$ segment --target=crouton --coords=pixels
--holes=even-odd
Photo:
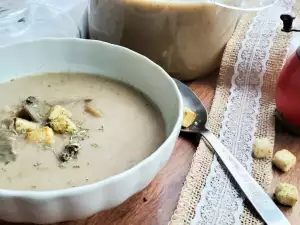
[[[85,111],[95,117],[103,117],[103,114],[92,105],[90,103],[86,103],[85,106]]]
[[[270,142],[267,138],[256,138],[253,148],[253,156],[256,158],[265,158],[270,157],[272,156],[273,148],[272,144]]]
[[[295,157],[292,153],[285,149],[284,149],[275,153],[273,160],[273,164],[278,168],[284,172],[286,172],[288,171],[295,165],[296,161],[296,155]]]
[[[76,125],[66,116],[65,115],[61,115],[59,116],[50,122],[50,125],[55,132],[62,133],[73,133],[77,131],[78,130]]]
[[[63,107],[59,105],[55,105],[57,106],[52,107],[50,111],[49,117],[48,118],[49,120],[53,120],[62,115],[64,115],[70,118],[71,116],[72,118],[72,113]]]
[[[278,202],[284,205],[290,206],[294,206],[296,203],[298,199],[298,192],[297,188],[293,185],[286,183],[279,183],[276,188],[275,193],[275,197]]]
[[[29,121],[24,119],[18,118],[16,118],[15,121],[15,130],[19,133],[25,133],[35,130],[39,129],[39,124],[32,122]]]
[[[197,115],[196,114],[196,113],[189,109],[190,108],[184,107],[184,117],[182,122],[182,126],[186,128],[192,125],[195,120]]]
[[[42,128],[29,132],[26,134],[25,139],[29,141],[29,142],[36,143],[41,143],[45,144],[50,145],[54,144],[55,140],[54,139],[54,133],[52,129],[48,127],[42,127]]]

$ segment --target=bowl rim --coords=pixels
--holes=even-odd
[[[116,49],[122,54],[126,55],[130,54],[136,57],[140,58],[150,65],[154,66],[162,75],[172,85],[173,91],[176,96],[178,103],[178,110],[177,112],[178,116],[170,134],[166,137],[164,141],[153,153],[143,160],[134,166],[120,173],[104,179],[93,183],[80,186],[63,189],[47,190],[43,191],[21,190],[16,190],[0,189],[0,197],[20,197],[24,199],[39,200],[44,200],[62,197],[72,196],[87,193],[100,188],[111,183],[116,182],[124,177],[129,175],[140,168],[144,165],[155,159],[157,154],[164,150],[165,146],[168,146],[172,140],[172,137],[177,136],[176,127],[181,127],[181,122],[183,118],[183,102],[178,88],[175,82],[168,73],[155,63],[148,58],[125,47],[101,41],[76,38],[40,38],[42,39],[23,42],[4,46],[0,46],[0,50],[7,48],[16,48],[23,45],[33,45],[34,43],[45,42],[45,43],[50,42],[71,43],[91,45],[102,45],[112,49]]]

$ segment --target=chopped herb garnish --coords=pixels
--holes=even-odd
[[[92,143],[91,146],[95,148],[99,148],[99,145],[95,143]]]
[[[32,165],[35,167],[38,167],[42,164],[40,162],[38,162]]]
[[[32,104],[37,103],[38,100],[33,96],[30,96],[25,100],[26,104]]]
[[[70,142],[83,141],[85,137],[89,136],[88,135],[88,131],[87,129],[83,129],[81,130],[78,132],[77,132],[70,137]]]
[[[66,168],[66,165],[65,167],[64,163],[60,163],[59,166],[61,168]]]
[[[97,130],[101,131],[104,131],[104,126],[103,125]]]

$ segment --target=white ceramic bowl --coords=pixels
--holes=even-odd
[[[47,191],[13,191],[0,189],[0,220],[15,222],[50,223],[84,218],[92,215],[102,210],[117,206],[134,194],[145,188],[153,179],[159,171],[167,162],[172,152],[181,127],[181,122],[183,117],[181,97],[175,83],[164,70],[145,57],[125,48],[98,41],[92,41],[76,39],[47,39],[38,41],[29,42],[0,48],[0,82],[35,74],[47,72],[81,72],[98,74],[120,80],[132,85],[140,90],[154,101],[161,111],[166,125],[167,138],[164,142],[154,153],[134,167],[117,175],[90,185],[61,190]],[[147,127],[145,127],[145,136],[147,133]]]

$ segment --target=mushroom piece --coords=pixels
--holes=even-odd
[[[69,144],[65,146],[64,150],[62,151],[60,155],[60,159],[62,162],[66,162],[72,160],[72,159],[76,159],[79,152],[79,150],[81,146],[79,143],[69,143]]]
[[[0,132],[0,162],[8,163],[16,160],[16,156],[17,156],[14,150],[14,141],[15,141],[11,133],[10,133],[6,130],[1,129]]]
[[[40,101],[36,98],[33,96],[29,96],[23,103],[22,109],[21,110],[18,114],[17,116],[24,119],[27,119],[34,122],[41,123],[45,122],[47,119],[49,112],[51,108],[51,105],[47,104],[46,102]]]

